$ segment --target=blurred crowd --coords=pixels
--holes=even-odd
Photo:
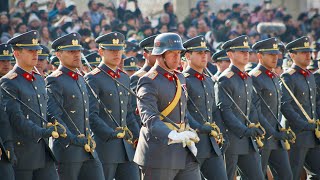
[[[204,35],[212,52],[215,52],[223,42],[241,35],[248,35],[250,39],[250,43],[253,44],[257,41],[273,36],[278,37],[284,44],[304,35],[309,37],[312,42],[320,42],[320,20],[319,9],[313,8],[306,12],[301,12],[297,18],[294,17],[283,7],[272,8],[270,1],[265,1],[260,5],[252,8],[247,4],[234,3],[231,8],[225,9],[221,9],[216,12],[212,12],[207,0],[198,0],[195,7],[191,8],[187,16],[183,19],[178,19],[174,11],[175,8],[170,1],[163,4],[163,11],[156,17],[157,25],[150,23],[154,20],[142,13],[139,7],[139,0],[122,0],[117,8],[111,1],[103,3],[92,0],[88,1],[87,6],[87,10],[80,14],[77,9],[77,1],[65,0],[49,0],[44,3],[33,1],[28,3],[24,0],[16,0],[14,6],[0,13],[0,43],[6,43],[10,38],[33,29],[40,31],[40,43],[50,49],[52,41],[61,36],[73,32],[78,32],[82,37],[80,44],[86,49],[85,54],[97,50],[98,47],[94,40],[100,35],[113,31],[117,31],[126,35],[127,41],[132,45],[127,45],[126,52],[128,56],[135,56],[139,59],[139,48],[137,44],[146,37],[156,34],[167,32],[174,32],[180,35],[183,41],[198,35]],[[259,32],[257,27],[260,22],[277,22],[282,23],[285,28],[282,33],[267,34],[263,30]],[[134,2],[134,11],[129,10],[127,6],[130,1]]]

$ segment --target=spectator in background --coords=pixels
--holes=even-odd
[[[205,35],[209,30],[209,28],[207,24],[204,19],[198,19],[198,21],[196,25],[198,34],[201,35],[205,36]]]
[[[106,10],[104,12],[104,17],[106,21],[106,23],[112,27],[114,27],[120,23],[119,19],[116,18],[115,9],[114,9],[111,7],[106,7]]]
[[[196,37],[198,35],[197,28],[193,26],[190,26],[188,29],[187,33],[187,37],[190,38]]]
[[[179,22],[181,23],[178,23],[177,28],[177,33],[181,38],[183,42],[187,40],[188,39],[186,35],[186,30],[183,23]]]
[[[93,30],[95,26],[100,24],[101,21],[103,17],[103,13],[102,15],[98,10],[99,8],[95,0],[91,0],[88,2],[89,14],[91,21],[91,27]]]
[[[164,4],[164,12],[169,15],[169,19],[168,28],[172,28],[177,26],[178,20],[177,16],[174,13],[173,4],[170,2],[168,2]]]
[[[125,23],[125,24],[127,27],[127,31],[132,30],[136,30],[136,18],[132,12],[127,12],[124,17]]]
[[[8,25],[4,27],[3,30],[2,34],[1,35],[0,41],[1,43],[5,43],[10,39],[12,38],[15,32],[14,28],[10,26],[9,27]]]
[[[224,26],[226,19],[225,12],[223,10],[219,10],[217,13],[216,17],[213,21],[212,24],[212,28],[217,30],[218,29],[219,29]]]
[[[51,49],[52,39],[51,40],[49,30],[47,26],[42,26],[44,27],[41,27],[39,31],[40,35],[40,44],[41,44],[49,48],[50,49]]]
[[[196,19],[198,14],[198,10],[195,8],[191,8],[190,11],[189,15],[187,15],[187,16],[183,22],[183,23],[185,27],[185,28],[189,28],[191,26],[191,22],[192,22]]]
[[[16,26],[15,31],[14,37],[15,36],[25,33],[26,31],[27,33],[28,28],[26,24],[22,23],[20,23]]]
[[[228,19],[234,19],[238,20],[240,18],[241,6],[239,3],[234,3],[232,6],[232,11],[230,15],[229,14]]]

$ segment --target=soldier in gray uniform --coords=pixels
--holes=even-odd
[[[58,179],[56,168],[54,162],[55,158],[52,153],[48,145],[48,139],[54,130],[54,127],[46,128],[47,110],[46,112],[47,100],[47,95],[45,89],[45,82],[41,76],[33,71],[34,66],[37,64],[38,56],[37,51],[41,49],[40,45],[38,44],[39,34],[37,31],[29,31],[13,38],[6,43],[13,45],[13,53],[16,59],[16,64],[12,70],[1,79],[0,83],[1,83],[3,99],[7,113],[9,117],[10,123],[13,129],[13,135],[14,151],[18,160],[14,168],[16,180],[44,179],[49,180],[54,180]],[[25,106],[11,96],[11,95],[20,100],[27,105]],[[32,110],[27,108],[28,105]]]
[[[132,56],[133,57],[128,57],[125,59],[124,60],[124,65],[123,69],[129,77],[133,75],[133,74],[139,70],[138,66],[137,65],[137,58]]]
[[[134,113],[131,104],[131,98],[130,93],[117,83],[115,79],[129,88],[130,81],[129,76],[119,69],[118,66],[121,61],[121,55],[123,52],[125,36],[118,32],[113,32],[100,36],[96,39],[96,43],[99,44],[99,53],[102,58],[100,65],[85,76],[85,78],[89,85],[101,101],[100,105],[95,95],[90,95],[90,124],[94,133],[97,144],[97,151],[103,166],[104,175],[106,180],[123,180],[128,179],[139,180],[139,170],[137,165],[133,161],[133,157],[135,152],[131,141],[137,140],[139,133],[139,127],[133,113]],[[134,139],[129,139],[128,132],[121,129],[129,126],[129,130],[132,130]],[[118,133],[123,133],[124,131],[127,135],[123,137],[118,137]],[[112,117],[105,112],[108,110]]]
[[[143,54],[145,61],[145,62],[142,68],[140,69],[130,77],[130,88],[135,92],[136,92],[137,84],[139,79],[151,69],[154,65],[156,61],[155,56],[151,54],[153,49],[154,41],[154,40],[157,35],[153,35],[142,40],[139,45],[143,50]],[[132,105],[135,110],[135,116],[138,123],[141,124],[141,121],[138,109],[137,108],[137,104],[136,99],[137,98],[132,96]]]
[[[216,102],[221,111],[223,120],[227,130],[227,135],[230,141],[230,145],[226,152],[225,156],[227,173],[229,180],[233,179],[235,174],[236,168],[238,166],[241,173],[244,177],[243,178],[258,180],[264,179],[261,166],[261,161],[256,142],[253,141],[254,138],[263,134],[262,130],[255,127],[249,128],[248,123],[245,118],[236,107],[236,104],[252,123],[257,123],[258,119],[257,113],[252,101],[253,94],[252,89],[252,78],[244,71],[244,67],[248,62],[250,48],[248,44],[248,36],[241,36],[228,41],[223,44],[222,48],[227,51],[227,54],[230,59],[231,63],[230,67],[223,72],[219,77],[218,81],[215,86]],[[226,93],[227,92],[234,101],[233,103]]]
[[[282,82],[281,87],[283,93],[281,101],[282,104],[281,111],[289,123],[290,126],[297,136],[296,143],[292,145],[289,153],[289,157],[294,180],[299,180],[304,165],[310,171],[314,178],[320,178],[320,162],[319,139],[316,138],[315,134],[316,124],[312,123],[309,123],[307,118],[303,113]],[[287,44],[286,48],[294,63],[291,67],[282,74],[281,77],[291,91],[302,106],[308,116],[312,119],[316,120],[318,119],[316,107],[317,95],[316,85],[314,75],[306,69],[310,62],[312,49],[310,47],[309,38],[304,36],[293,41]]]
[[[249,74],[252,78],[254,87],[259,95],[257,94],[257,99],[260,103],[256,103],[260,117],[259,118],[262,125],[266,130],[267,133],[264,147],[261,151],[263,173],[266,174],[268,163],[275,172],[277,177],[282,180],[292,180],[292,174],[287,151],[284,146],[284,140],[291,140],[291,135],[286,132],[280,131],[281,127],[280,124],[282,116],[280,111],[281,103],[281,95],[279,77],[271,70],[277,66],[278,55],[280,52],[278,46],[278,40],[275,38],[270,38],[265,40],[259,41],[251,47],[257,52],[257,56],[259,60],[259,64]]]
[[[0,174],[4,180],[13,180],[15,179],[14,175],[14,171],[12,166],[16,163],[17,159],[14,153],[13,139],[12,134],[12,129],[10,125],[9,119],[5,111],[4,107],[2,103],[2,94],[0,90],[0,98],[1,96],[0,103],[1,101],[0,108]],[[7,44],[0,44],[0,61],[9,61],[13,60],[12,48],[11,45]]]
[[[56,139],[53,143],[53,150],[58,162],[58,171],[60,180],[66,180],[89,179],[101,180],[104,179],[101,162],[99,161],[98,156],[94,148],[94,143],[90,133],[89,118],[89,100],[87,88],[83,77],[76,72],[77,68],[79,68],[81,64],[81,53],[82,47],[80,44],[80,35],[77,33],[71,33],[57,39],[52,43],[52,47],[55,51],[61,63],[57,70],[56,70],[46,78],[46,86],[49,97],[47,110],[48,108],[49,117],[55,119],[66,127],[67,131],[67,139]]]
[[[220,50],[218,51],[212,55],[211,59],[214,61],[217,67],[217,71],[215,75],[214,73],[214,77],[217,79],[224,70],[228,68],[230,64],[230,60],[228,56],[227,55],[225,50]]]
[[[164,33],[157,36],[154,41],[154,48],[151,54],[156,56],[157,61],[154,67],[139,80],[137,87],[137,95],[141,98],[138,101],[138,107],[143,124],[140,135],[134,160],[142,169],[142,179],[147,180],[160,180],[164,179],[171,180],[175,179],[178,180],[200,180],[200,174],[199,165],[194,156],[198,153],[195,144],[192,140],[198,138],[196,133],[192,131],[188,128],[189,124],[186,118],[187,95],[185,78],[182,74],[174,70],[179,66],[180,60],[180,54],[183,49],[181,37],[174,33]],[[184,143],[188,147],[183,147]]]
[[[186,82],[188,93],[188,100],[187,108],[189,113],[187,115],[190,124],[193,129],[198,129],[200,140],[196,145],[198,152],[197,156],[200,161],[201,172],[207,180],[227,180],[227,176],[222,153],[214,137],[209,134],[214,130],[210,124],[214,123],[220,125],[221,129],[223,125],[220,111],[217,107],[215,101],[214,84],[210,77],[204,74],[204,69],[207,63],[207,51],[210,51],[207,47],[203,36],[197,36],[183,43],[183,45],[186,50],[185,56],[189,62],[189,66],[182,72],[186,78]]]

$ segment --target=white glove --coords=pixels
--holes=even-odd
[[[187,146],[189,149],[194,155],[195,157],[197,154],[197,149],[194,142],[192,141],[190,141],[190,144],[189,142]]]
[[[188,138],[190,140],[198,142],[200,140],[197,134],[198,133],[196,133],[192,131],[185,131],[181,132],[181,134],[185,134]]]
[[[168,145],[178,143],[183,143],[185,144],[188,140],[189,142],[189,136],[187,134],[183,133],[179,133],[175,130],[172,130],[168,135],[169,140]]]

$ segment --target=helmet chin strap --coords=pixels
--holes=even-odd
[[[164,57],[164,55],[162,55],[162,59],[167,69],[172,70],[174,70],[170,68],[167,63]]]

